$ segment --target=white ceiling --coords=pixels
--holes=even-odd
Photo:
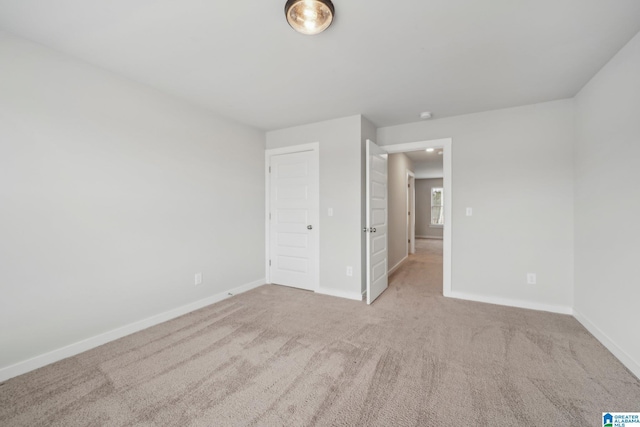
[[[283,12],[285,0],[107,0],[0,0],[0,28],[203,105],[223,116],[266,130],[362,113],[379,127],[416,121],[420,111],[433,111],[436,118],[572,97],[640,28],[640,1],[636,0],[334,0],[337,15],[333,25],[319,36],[302,36],[287,25]]]
[[[411,159],[413,165],[415,177],[416,179],[439,178],[443,178],[443,156],[438,154],[439,149],[437,149],[433,152],[429,153],[423,150],[418,151],[406,152],[404,154]]]

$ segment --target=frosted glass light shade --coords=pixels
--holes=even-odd
[[[297,31],[303,34],[312,35],[320,33],[330,26],[333,20],[335,10],[331,0],[288,0],[285,6],[285,12],[288,23]]]

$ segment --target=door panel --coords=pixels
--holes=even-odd
[[[366,240],[367,304],[371,304],[388,286],[387,223],[387,199],[388,195],[387,184],[387,153],[371,141],[367,139],[366,156],[366,203],[367,223],[365,229],[367,236]]]
[[[303,152],[275,155],[270,158],[270,249],[271,263],[269,272],[272,283],[312,290],[317,287],[317,275],[318,255],[317,251],[318,225],[318,174],[317,151],[305,151]]]

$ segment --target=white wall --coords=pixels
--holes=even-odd
[[[24,360],[243,285],[264,279],[264,134],[222,119],[207,111],[40,46],[0,33],[0,324],[0,369]],[[193,275],[202,271],[205,283],[195,288]]]
[[[361,264],[361,189],[362,185],[361,174],[361,133],[362,129],[361,116],[358,115],[285,129],[267,132],[266,137],[266,148],[271,149],[319,141],[320,151],[320,281],[321,292],[353,298],[361,298],[362,269]],[[345,274],[347,266],[353,267],[353,276],[349,277]],[[334,216],[328,217],[328,208],[333,208]]]
[[[573,173],[572,146],[574,135],[573,100],[563,100],[553,102],[383,128],[378,129],[378,142],[385,145],[452,137],[452,201],[453,205],[452,278],[452,295],[461,297],[499,302],[554,311],[570,312],[573,301]],[[537,273],[538,285],[526,285],[526,272]],[[465,216],[465,207],[473,207],[473,217]]]
[[[390,271],[408,256],[407,216],[407,187],[408,183],[407,176],[408,171],[413,172],[413,166],[411,161],[404,153],[397,153],[388,155],[388,227],[387,231],[388,235],[388,267]]]
[[[443,237],[443,227],[431,227],[431,194],[432,188],[443,188],[443,179],[439,178],[440,179],[416,179],[416,236],[419,237],[426,237],[442,239]],[[447,196],[445,193],[444,195],[445,199]]]
[[[640,139],[640,33],[632,39],[580,92],[576,98],[575,191],[575,305],[576,317],[634,372],[640,378],[640,342],[638,332],[640,325],[640,289],[638,275],[638,262],[640,255]]]

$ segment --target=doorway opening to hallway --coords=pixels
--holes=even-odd
[[[414,286],[425,287],[420,292],[449,296],[451,288],[451,139],[384,146],[388,153],[388,187],[389,197],[388,216],[389,286]]]

